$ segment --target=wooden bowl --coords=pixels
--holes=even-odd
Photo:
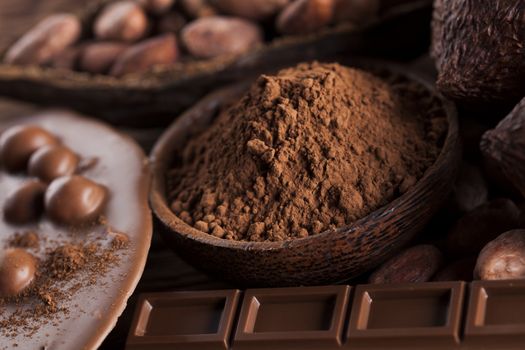
[[[206,128],[215,117],[220,107],[235,100],[248,88],[249,81],[219,90],[207,96],[177,119],[165,132],[157,142],[151,154],[153,181],[150,197],[151,206],[160,224],[159,231],[171,247],[188,262],[208,273],[243,286],[276,286],[328,284],[341,282],[357,276],[373,268],[396,252],[418,234],[444,202],[452,187],[460,158],[457,117],[455,107],[435,91],[432,85],[398,67],[388,65],[384,67],[391,75],[417,83],[432,97],[433,103],[431,110],[446,114],[448,122],[448,129],[441,152],[433,165],[429,167],[422,178],[408,191],[388,204],[347,226],[304,238],[278,242],[255,242],[233,241],[213,237],[186,224],[169,209],[166,186],[166,175],[172,164],[174,156],[189,139]]]
[[[177,62],[166,67],[159,67],[143,73],[130,74],[120,78],[104,75],[95,75],[82,72],[33,66],[29,67],[2,64],[2,56],[8,48],[0,46],[0,95],[45,105],[59,105],[101,118],[118,125],[137,126],[165,126],[171,122],[174,114],[178,114],[194,104],[207,93],[219,87],[271,69],[290,65],[305,60],[321,59],[344,52],[361,55],[372,55],[394,59],[405,59],[417,57],[427,50],[429,43],[432,0],[390,0],[385,2],[390,3],[375,21],[360,27],[347,24],[326,28],[317,33],[308,35],[279,37],[257,48],[239,56],[220,57],[215,59]],[[88,34],[94,18],[104,5],[115,0],[94,0],[77,12],[85,28],[84,34]]]

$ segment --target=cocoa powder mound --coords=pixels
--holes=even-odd
[[[386,204],[415,184],[437,157],[446,127],[444,115],[429,117],[428,111],[402,94],[400,88],[369,73],[335,64],[325,64],[314,62],[283,70],[274,76],[262,75],[241,99],[221,113],[207,130],[187,143],[168,175],[168,185],[170,189],[171,208],[182,220],[200,230],[220,238],[251,241],[278,241],[304,237],[349,224]]]

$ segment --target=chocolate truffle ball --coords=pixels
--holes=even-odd
[[[58,144],[57,138],[47,131],[37,126],[29,125],[24,126],[15,126],[8,129],[3,132],[0,137],[0,160],[5,169],[11,172],[15,172],[24,170],[31,155],[39,148],[46,145],[53,145]]]
[[[15,224],[23,224],[35,221],[37,220],[43,211],[44,203],[44,194],[46,189],[46,185],[40,181],[36,180],[31,180],[26,182],[19,188],[8,196],[4,205],[4,219],[8,222]]]
[[[22,249],[16,248],[10,248],[1,253],[0,260],[0,296],[5,297],[12,297],[19,294],[30,285],[34,279],[37,266],[36,259],[29,253]]]
[[[101,213],[107,201],[107,191],[105,187],[94,182],[82,176],[76,175],[57,178],[50,184],[45,194],[45,206],[47,215],[56,223],[68,225],[79,225],[88,223],[96,219]]]
[[[79,160],[76,154],[67,147],[60,145],[48,145],[40,148],[32,154],[29,160],[28,171],[30,175],[35,176],[46,182],[50,182],[56,178],[63,176],[72,175],[75,171]]]

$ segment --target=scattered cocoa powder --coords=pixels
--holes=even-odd
[[[351,223],[387,203],[413,186],[437,157],[446,127],[445,115],[429,116],[428,109],[417,103],[418,98],[403,96],[407,85],[389,83],[369,73],[335,64],[325,64],[314,62],[283,70],[274,76],[263,75],[238,102],[223,111],[206,131],[188,142],[168,176],[172,209],[182,220],[200,230],[221,238],[252,241],[278,241],[308,236]]]
[[[31,286],[18,296],[9,298],[0,298],[0,312],[4,312],[4,307],[8,305],[15,305],[16,309],[0,321],[0,335],[14,337],[21,333],[31,337],[42,325],[55,321],[59,314],[68,314],[69,310],[62,306],[62,302],[67,300],[77,291],[81,288],[93,284],[113,266],[119,262],[119,256],[117,251],[126,246],[121,232],[107,245],[93,242],[85,244],[75,244],[54,242],[55,247],[46,249],[43,256],[40,260],[36,279]],[[38,236],[33,232],[28,232],[21,234],[17,233],[8,241],[8,245],[25,244],[19,242],[33,241],[26,237]],[[119,245],[113,242],[119,240]],[[71,280],[76,282],[71,284]]]
[[[39,245],[39,237],[37,233],[33,231],[27,231],[20,233],[18,232],[14,233],[13,237],[9,240],[9,246],[14,247],[26,248],[33,249],[38,249]]]

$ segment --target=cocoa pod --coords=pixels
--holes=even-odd
[[[172,64],[177,58],[178,52],[176,40],[174,34],[166,34],[161,36],[156,37],[145,40],[134,45],[125,50],[116,60],[110,72],[111,75],[119,77],[125,74],[145,71],[155,66]]]
[[[278,31],[283,34],[306,34],[314,32],[327,25],[332,21],[334,10],[334,0],[295,0],[283,9],[277,18],[276,27]]]
[[[183,28],[181,35],[182,42],[190,54],[199,58],[211,58],[223,55],[232,54],[239,54],[247,51],[262,43],[263,34],[260,28],[255,24],[246,20],[230,17],[215,16],[198,19],[192,22]]]
[[[525,279],[525,230],[519,229],[509,231],[502,234],[492,241],[487,244],[482,250],[478,257],[475,269],[475,277],[479,279],[486,280],[521,279]]]
[[[93,30],[96,38],[103,40],[128,41],[135,41],[145,36],[148,25],[148,20],[144,11],[138,4],[132,1],[117,1],[119,2],[110,3],[104,7],[102,11],[96,18],[93,26]]]
[[[78,64],[80,70],[95,74],[102,74],[107,73],[114,63],[119,55],[123,53],[129,45],[116,42],[95,42],[86,45],[81,51]]]
[[[244,0],[210,0],[211,4],[223,13],[256,21],[262,21],[276,14],[288,4],[291,0],[252,0],[248,1]]]
[[[436,85],[448,97],[478,107],[489,104],[497,105],[516,101],[525,95],[525,86],[523,82],[525,67],[523,46],[524,34],[523,9],[525,1],[486,0],[482,1],[462,0],[435,0],[432,24],[432,55],[435,59],[439,73]]]
[[[474,165],[464,162],[462,164],[452,192],[452,197],[453,203],[456,209],[461,212],[469,212],[481,205],[487,202],[488,196],[488,186],[480,169]]]
[[[432,280],[435,281],[464,281],[469,282],[473,280],[474,269],[476,264],[476,257],[470,257],[455,261],[447,265],[437,273]]]
[[[461,256],[478,254],[482,247],[503,232],[519,227],[520,211],[511,199],[500,198],[491,201],[462,216],[454,225],[449,232],[447,238],[447,251],[453,255]]]
[[[333,19],[335,23],[345,22],[348,21],[354,23],[366,23],[370,21],[375,18],[379,10],[380,6],[380,0],[335,0],[334,11],[334,17]]]
[[[480,147],[483,155],[488,163],[496,166],[511,183],[514,187],[518,189],[521,195],[525,197],[525,97],[515,107],[495,128],[486,132],[482,137]]]
[[[431,245],[419,245],[408,248],[384,263],[369,276],[369,283],[375,284],[394,283],[413,283],[429,281],[435,274],[442,265],[443,259],[441,252],[435,247]]]
[[[50,62],[52,58],[77,41],[81,33],[81,24],[76,16],[69,14],[55,14],[44,19],[14,43],[8,50],[4,58],[4,62],[9,64],[24,65],[42,65]]]

